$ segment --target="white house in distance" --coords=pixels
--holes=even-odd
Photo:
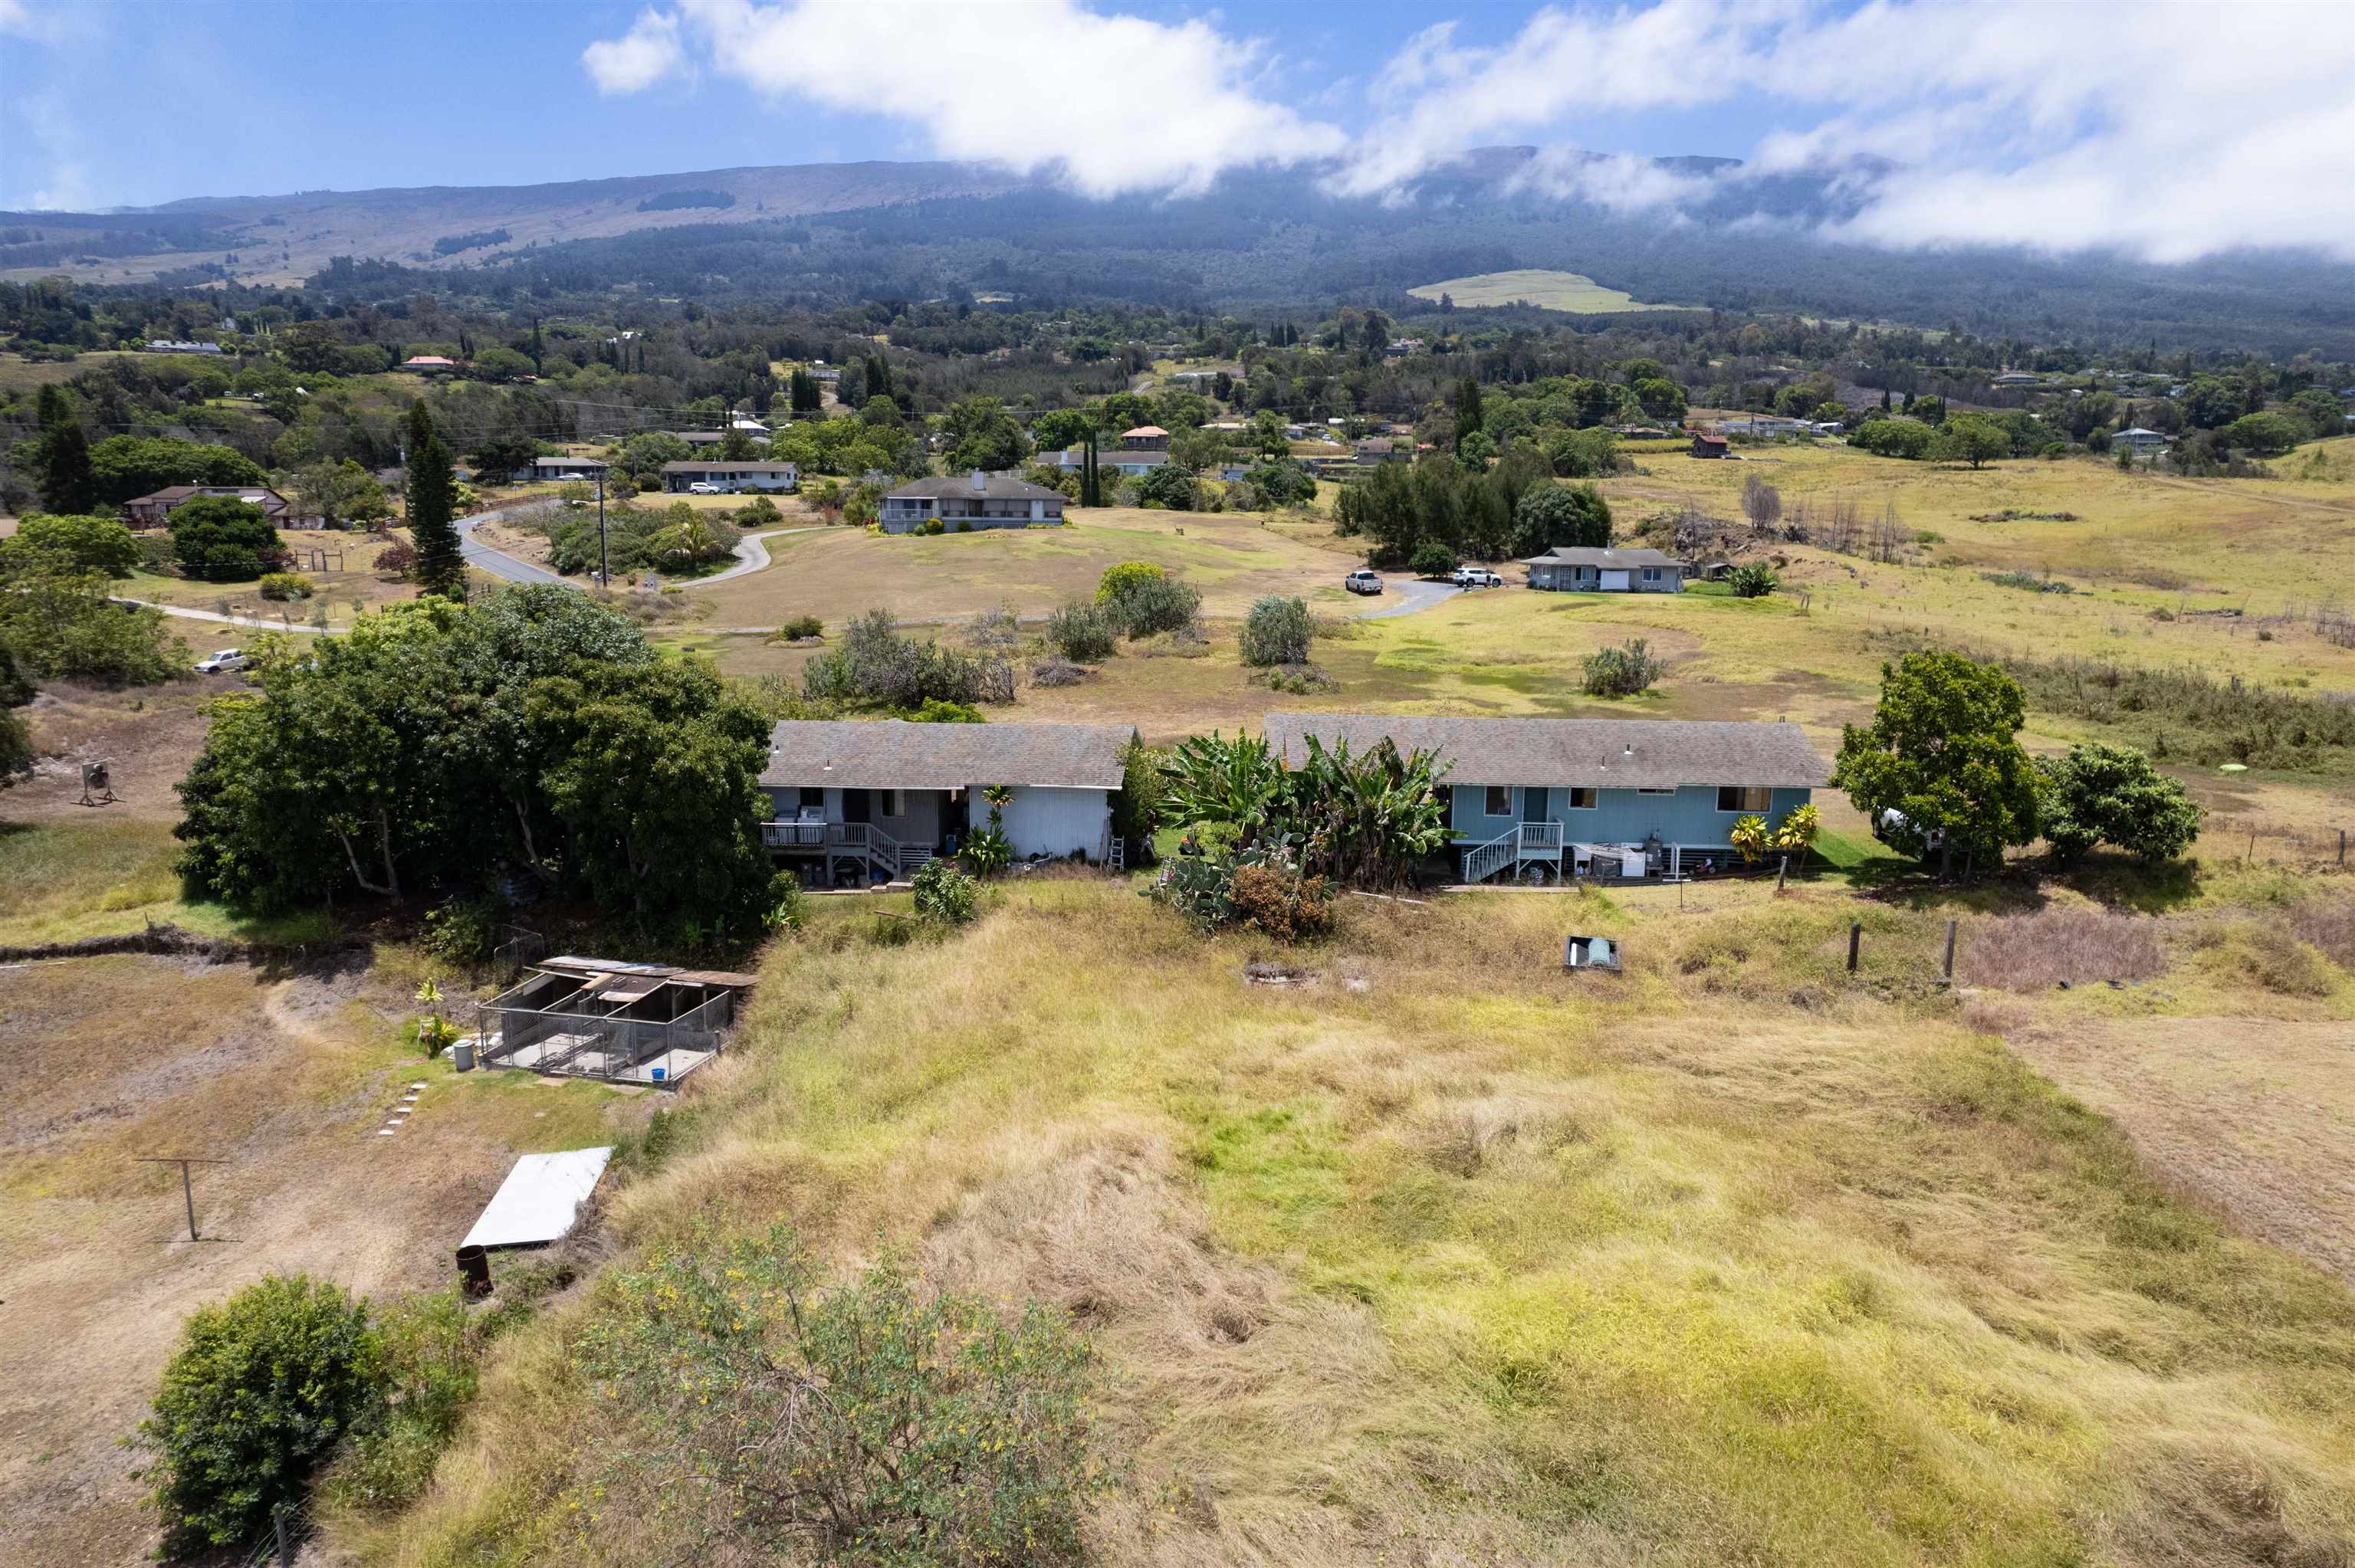
[[[427,375],[447,374],[457,370],[457,364],[446,356],[421,355],[405,360],[400,368],[415,374]]]
[[[597,482],[606,477],[608,468],[604,460],[568,457],[538,457],[517,474],[517,478],[536,482]]]
[[[762,460],[739,461],[693,459],[664,463],[661,472],[665,491],[683,493],[698,483],[714,486],[724,492],[791,492],[798,489],[798,465],[791,461]]]
[[[2122,446],[2137,457],[2164,452],[2169,446],[2169,438],[2160,432],[2145,428],[2136,427],[2116,432],[2111,439],[2114,445]]]
[[[828,886],[897,880],[937,855],[952,854],[977,831],[989,826],[988,789],[1003,785],[1011,792],[999,819],[1017,859],[1082,857],[1101,863],[1111,855],[1111,797],[1122,786],[1130,726],[1026,723],[943,724],[888,721],[782,721],[773,727],[769,761],[758,780],[771,808],[761,832],[770,852],[812,884]]]

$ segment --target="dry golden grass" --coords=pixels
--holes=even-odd
[[[1058,1301],[1096,1331],[1113,1366],[1103,1420],[1135,1483],[1092,1521],[1095,1560],[1110,1563],[2018,1563],[2326,1562],[2355,1528],[2355,1298],[2304,1264],[2224,1233],[2143,1176],[2115,1130],[2043,1085],[1931,990],[1940,919],[1813,894],[1686,915],[1561,898],[1476,896],[1421,908],[1350,900],[1341,936],[1295,959],[1318,978],[1281,991],[1244,983],[1249,940],[1199,941],[1119,885],[1073,879],[1009,888],[968,936],[882,951],[858,938],[865,907],[827,904],[812,933],[778,952],[740,1046],[690,1094],[699,1134],[613,1206],[618,1243],[635,1248],[716,1207],[736,1226],[787,1217],[843,1269],[893,1246],[944,1281]],[[416,1512],[365,1542],[373,1560],[403,1563],[596,1562],[645,1554],[572,1534],[564,1500],[606,1438],[560,1349],[593,1298],[526,1333],[493,1369],[476,1420]],[[1565,976],[1556,956],[1564,926],[1623,936],[1632,966],[1622,977]],[[1842,972],[1849,915],[1868,921],[1865,973]]]

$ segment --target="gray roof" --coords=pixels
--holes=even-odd
[[[1568,565],[1618,568],[1683,565],[1673,557],[1649,547],[1625,549],[1589,547],[1556,546],[1542,555],[1522,561],[1523,565]]]
[[[692,460],[666,461],[662,467],[662,472],[730,473],[766,473],[796,467],[794,463],[786,460],[735,461]]]
[[[942,499],[978,495],[988,499],[1064,500],[1060,492],[1004,474],[986,474],[983,488],[976,490],[969,474],[947,478],[927,478],[911,481],[888,492],[883,499]]]
[[[602,470],[607,467],[606,461],[600,459],[558,456],[547,456],[531,459],[533,466],[550,467],[592,468]]]
[[[1027,723],[948,724],[894,721],[781,721],[773,729],[770,760],[759,781],[765,787],[837,787],[857,789],[952,789],[996,784],[1111,789],[1120,788],[1124,775],[1123,754],[1132,732],[1129,726]]]
[[[1327,747],[1343,738],[1358,753],[1389,736],[1402,751],[1433,750],[1453,765],[1449,781],[1460,783],[1659,789],[1685,785],[1734,785],[1810,788],[1825,785],[1831,769],[1792,723],[1655,720],[1436,717],[1418,715],[1268,714],[1263,718],[1264,735],[1288,760],[1300,761],[1311,733]]]

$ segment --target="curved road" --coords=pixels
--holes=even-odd
[[[1446,582],[1434,582],[1418,578],[1386,580],[1382,606],[1360,612],[1356,618],[1368,620],[1393,618],[1427,609],[1466,590]],[[1393,589],[1397,596],[1397,602],[1389,602]]]

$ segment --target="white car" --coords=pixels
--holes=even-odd
[[[231,649],[218,651],[198,662],[195,666],[197,673],[207,674],[228,673],[246,669],[250,663],[250,657],[240,650]]]
[[[1378,574],[1370,570],[1359,570],[1348,574],[1345,579],[1345,588],[1351,592],[1369,595],[1380,595],[1383,590],[1383,582]]]
[[[1458,587],[1467,588],[1504,586],[1502,577],[1490,569],[1474,567],[1459,567],[1451,574],[1451,581]]]
[[[728,493],[728,488],[721,484],[709,482],[694,482],[687,487],[687,493],[708,495],[715,495]]]

